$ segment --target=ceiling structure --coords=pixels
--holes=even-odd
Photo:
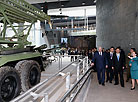
[[[55,26],[64,27],[68,24],[70,27],[71,25],[70,18],[73,17],[77,17],[78,19],[75,19],[74,21],[74,25],[78,24],[78,21],[80,25],[83,25],[84,23],[84,18],[79,20],[79,16],[83,17],[86,16],[89,18],[89,20],[88,24],[96,24],[96,0],[25,0],[28,2],[41,10],[42,10],[53,18],[52,21]],[[87,10],[86,13],[86,15],[85,14],[85,10]],[[56,19],[56,18],[60,18],[61,19]]]
[[[31,4],[35,4],[39,3],[50,2],[48,3],[53,2],[58,2],[59,0],[25,0],[26,1]],[[68,0],[61,0],[59,1],[70,1]]]
[[[90,6],[95,5],[95,0],[26,0],[28,3],[29,1],[29,3],[34,5],[40,9],[44,9],[42,8],[46,6],[44,5],[47,4],[48,5],[48,9],[52,9],[63,8],[78,7],[85,6]]]
[[[71,17],[82,17],[82,16],[86,17],[84,16],[88,17],[92,16],[96,16],[96,6],[84,6],[80,7],[76,7],[66,8],[62,8],[61,11],[58,9],[52,9],[48,10],[48,14],[51,15],[65,15]]]

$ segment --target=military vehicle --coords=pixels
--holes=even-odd
[[[41,73],[44,69],[44,65],[43,62],[45,59],[42,55],[43,49],[46,48],[46,45],[43,45],[37,48],[33,46],[31,46],[31,42],[28,41],[27,38],[28,37],[33,24],[39,20],[43,22],[45,21],[50,22],[50,17],[46,14],[40,10],[23,0],[0,0],[0,23],[2,23],[3,24],[2,29],[0,33],[0,102],[8,102],[12,99],[19,95],[21,91],[26,91],[34,86],[40,82]],[[7,29],[11,29],[14,33],[14,34],[10,36],[6,36],[7,32],[8,34]],[[25,22],[28,22],[28,25],[25,25]],[[15,23],[19,25],[15,26]],[[27,33],[24,32],[27,30]]]

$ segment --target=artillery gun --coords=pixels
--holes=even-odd
[[[40,82],[41,73],[44,69],[42,53],[41,52],[41,48],[45,48],[46,46],[39,47],[38,49],[33,46],[30,46],[31,42],[27,41],[27,37],[28,37],[33,24],[38,20],[42,21],[46,21],[50,22],[50,17],[40,10],[23,0],[0,0],[0,23],[4,24],[3,25],[3,29],[0,33],[0,102],[8,102],[12,99],[19,95],[21,91],[26,91]],[[6,32],[8,28],[12,29],[14,33],[15,34],[10,37],[6,37]],[[24,25],[25,21],[29,23],[29,25]],[[18,23],[18,26],[15,26],[14,23]],[[28,31],[25,35],[24,31],[26,30]],[[21,30],[17,29],[19,28],[23,28]]]

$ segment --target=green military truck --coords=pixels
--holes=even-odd
[[[2,28],[3,28],[0,33],[0,102],[8,102],[12,99],[19,95],[21,91],[26,91],[30,88],[31,88],[40,82],[41,73],[44,69],[44,65],[43,63],[45,59],[45,58],[42,57],[42,49],[47,47],[46,46],[46,45],[41,46],[37,48],[33,47],[35,46],[30,46],[31,44],[27,39],[33,24],[38,20],[42,21],[46,21],[50,22],[50,17],[40,10],[31,5],[23,0],[0,0],[0,23],[3,24]],[[9,27],[14,33],[15,34],[10,37],[6,37],[6,32]],[[25,22],[28,22],[29,25],[24,25]],[[18,23],[18,26],[15,26],[14,23]],[[25,35],[24,31],[26,30],[28,31]]]

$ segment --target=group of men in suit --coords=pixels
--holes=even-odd
[[[104,87],[105,83],[105,71],[107,71],[107,78],[106,82],[108,82],[108,80],[111,84],[114,77],[115,81],[114,85],[118,85],[119,84],[119,80],[118,75],[119,73],[120,79],[120,83],[123,88],[124,86],[124,84],[123,71],[125,67],[125,55],[123,51],[123,50],[120,49],[120,47],[117,47],[114,52],[114,47],[111,47],[109,52],[107,53],[108,52],[103,52],[102,47],[100,47],[97,49],[99,50],[94,53],[94,57],[92,59],[92,64],[90,65],[94,66],[95,63],[96,65],[97,73],[99,84],[102,84]]]

